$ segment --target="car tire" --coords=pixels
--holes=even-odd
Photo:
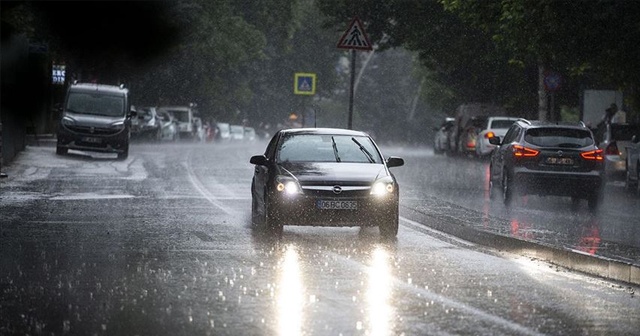
[[[125,160],[128,158],[129,146],[129,145],[128,142],[125,146],[125,150],[117,154],[117,159],[120,160]]]
[[[514,194],[514,182],[512,178],[510,177],[508,173],[504,173],[503,176],[502,185],[502,189],[503,199],[504,205],[508,207],[512,205]]]
[[[399,225],[399,217],[398,210],[399,209],[395,208],[392,215],[385,220],[379,224],[379,228],[380,236],[384,239],[393,239],[397,236]]]
[[[56,148],[56,154],[59,155],[64,155],[68,153],[68,149],[64,147],[58,146]]]
[[[637,167],[640,167],[640,163],[639,161],[636,165],[636,186],[635,193],[637,197],[640,197],[640,169]]]
[[[264,204],[265,208],[263,213],[262,222],[262,226],[265,231],[269,234],[271,234],[277,237],[281,236],[283,232],[283,225],[276,214],[270,201],[268,200],[267,191],[265,191],[265,200]]]

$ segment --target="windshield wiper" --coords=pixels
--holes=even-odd
[[[353,137],[352,136],[352,141],[358,145],[360,150],[364,153],[370,163],[375,163],[375,161],[371,153],[357,140]]]
[[[332,135],[331,139],[332,141],[332,145],[334,152],[335,157],[337,162],[341,162],[341,160],[338,151],[336,143],[334,138]]]

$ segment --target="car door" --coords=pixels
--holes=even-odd
[[[491,177],[492,181],[500,183],[502,181],[503,171],[506,163],[505,161],[506,155],[508,155],[507,151],[509,151],[511,147],[511,143],[515,140],[520,132],[520,128],[517,124],[513,124],[509,129],[502,140],[500,145],[496,147],[492,155],[491,162]]]
[[[276,133],[269,142],[264,154],[267,159],[267,165],[255,165],[254,169],[253,186],[252,195],[260,206],[258,208],[264,210],[264,206],[267,201],[268,184],[271,180],[270,175],[274,174],[275,164],[276,149],[280,133]]]

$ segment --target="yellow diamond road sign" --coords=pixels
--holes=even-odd
[[[355,16],[349,27],[345,32],[339,41],[337,47],[343,49],[347,49],[364,50],[368,51],[372,50],[372,46],[365,31],[364,30],[362,22]]]
[[[316,73],[295,73],[294,84],[294,94],[305,95],[314,95],[316,88]]]

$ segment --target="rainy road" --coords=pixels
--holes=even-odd
[[[434,231],[423,224],[440,217],[442,221],[482,223],[492,218],[506,219],[513,234],[548,236],[548,227],[537,223],[558,223],[567,226],[566,220],[598,222],[599,238],[638,241],[637,229],[629,228],[629,220],[640,218],[632,199],[610,211],[620,221],[611,221],[583,215],[580,209],[568,211],[558,202],[534,198],[521,200],[528,203],[510,212],[487,200],[483,186],[484,163],[432,156],[428,150],[412,151],[390,148],[384,154],[405,156],[407,166],[394,169],[401,182],[401,223],[397,242],[381,242],[376,229],[286,227],[281,241],[251,233],[250,224],[250,155],[263,152],[264,143],[249,145],[136,144],[127,161],[77,155],[56,156],[52,147],[30,147],[6,170],[11,177],[1,181],[0,218],[0,334],[161,335],[460,335],[633,335],[640,329],[638,288],[566,271],[535,260],[499,252]]]

